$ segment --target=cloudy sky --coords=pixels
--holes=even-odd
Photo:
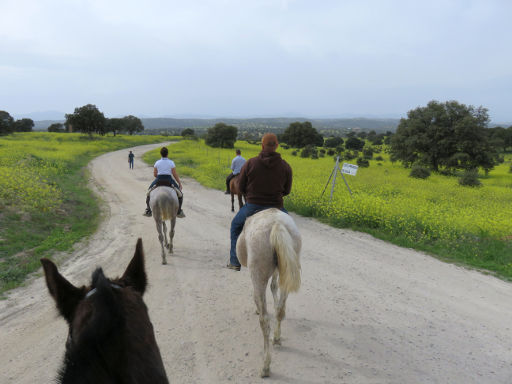
[[[41,111],[72,113],[75,107],[93,103],[108,117],[135,115],[141,117],[262,117],[266,116],[321,117],[399,117],[433,99],[440,101],[455,100],[465,104],[487,107],[493,122],[512,122],[512,0],[433,0],[429,1],[357,0],[198,0],[0,0],[0,108],[15,116]]]

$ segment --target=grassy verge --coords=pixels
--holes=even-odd
[[[0,172],[0,181],[3,185],[0,194],[0,294],[23,283],[27,275],[40,268],[40,257],[51,257],[58,252],[70,251],[74,244],[93,233],[99,224],[100,210],[99,202],[88,186],[89,175],[86,166],[92,159],[103,153],[139,145],[168,141],[169,137],[155,136],[122,136],[87,139],[80,135],[62,134],[28,133],[0,138],[0,168],[15,169],[20,179],[19,183],[9,183],[7,179],[1,179],[6,174]],[[37,195],[44,192],[49,185],[53,195],[46,196],[44,201],[31,205],[32,201],[37,201]]]

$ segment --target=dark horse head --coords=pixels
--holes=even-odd
[[[41,259],[49,292],[56,302],[58,310],[68,323],[69,330],[63,367],[60,369],[59,379],[61,383],[168,383],[165,371],[145,304],[142,299],[147,283],[142,245],[140,237],[137,242],[135,253],[121,278],[109,279],[105,277],[101,268],[96,269],[92,276],[91,286],[75,287],[59,273],[54,263],[47,259]]]

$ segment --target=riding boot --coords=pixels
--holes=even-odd
[[[184,212],[182,211],[183,197],[183,196],[179,197],[178,196],[179,205],[178,214],[177,212],[177,217],[182,218],[186,217],[185,216]]]
[[[150,196],[148,192],[146,199],[146,203],[147,207],[145,213],[146,216],[151,216],[152,214],[152,212],[149,204],[150,200]]]

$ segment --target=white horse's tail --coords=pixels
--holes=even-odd
[[[299,290],[301,283],[301,269],[299,255],[295,252],[293,239],[285,226],[281,223],[277,222],[272,227],[270,235],[270,243],[277,255],[277,261],[279,273],[279,286],[282,291],[287,292],[295,292]]]

